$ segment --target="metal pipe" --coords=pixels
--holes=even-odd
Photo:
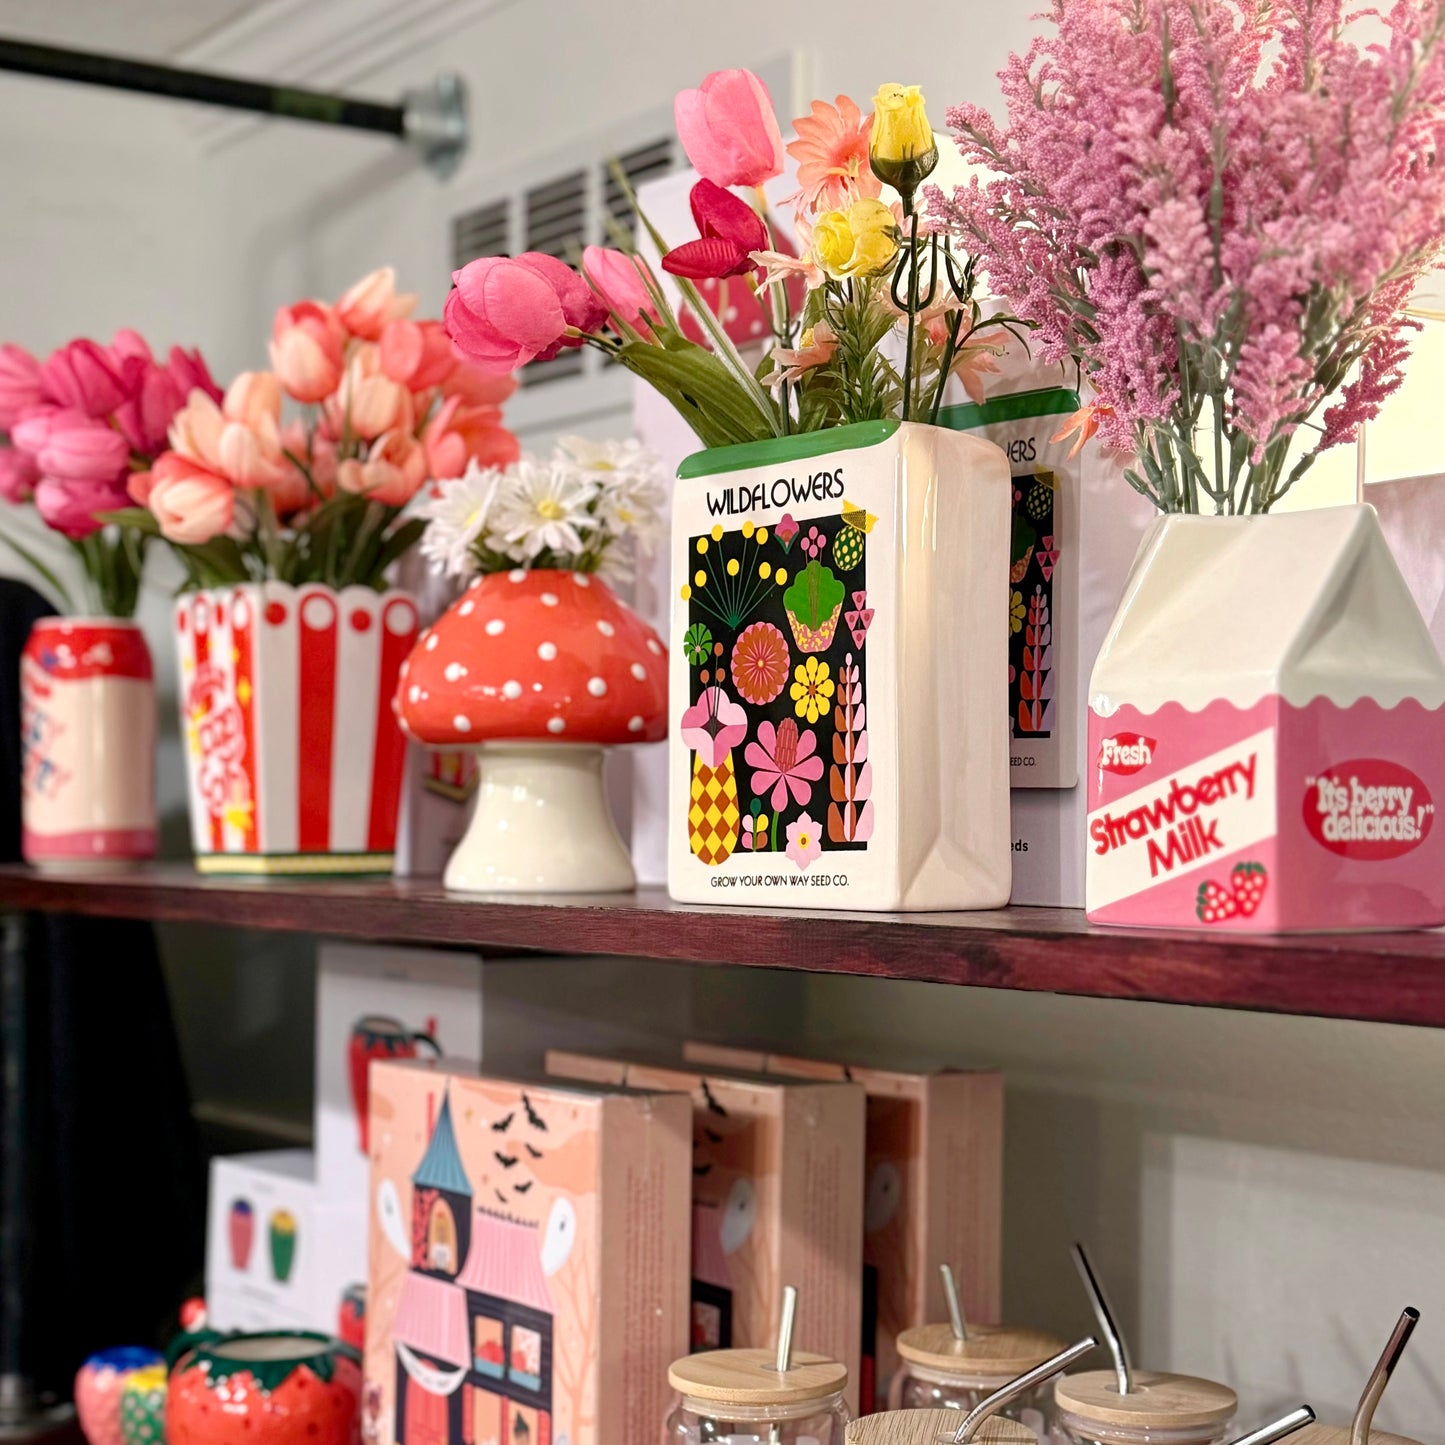
[[[951,1267],[946,1263],[939,1266],[953,1335],[958,1342],[966,1342],[968,1337],[956,1283]]]
[[[1262,1427],[1229,1443],[1229,1445],[1271,1445],[1309,1424],[1315,1420],[1315,1412],[1305,1404],[1271,1424]]]
[[[1127,1395],[1134,1393],[1133,1374],[1127,1343],[1113,1313],[1106,1294],[1093,1269],[1082,1243],[1075,1242],[1071,1247],[1071,1254],[1091,1304],[1105,1341],[1113,1357],[1119,1393]]]
[[[795,1323],[798,1292],[793,1285],[784,1286],[775,1365],[778,1373],[787,1373],[791,1367],[792,1345]]]
[[[989,1417],[1018,1396],[1027,1393],[1068,1368],[1072,1364],[1097,1347],[1098,1341],[1090,1335],[1005,1385],[978,1403],[966,1416],[953,1437],[954,1445],[965,1445],[972,1440],[979,1426]]]
[[[1368,1381],[1359,1402],[1351,1427],[1351,1445],[1368,1445],[1375,1411],[1420,1317],[1419,1311],[1408,1306],[1402,1313],[1383,1352]]]

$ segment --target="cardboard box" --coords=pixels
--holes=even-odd
[[[363,1436],[379,1445],[631,1445],[642,1427],[652,1434],[668,1405],[667,1365],[686,1350],[690,1115],[685,1097],[486,1076],[463,1065],[416,1061],[376,1064],[371,1076],[372,1208],[363,1408]]]
[[[547,1073],[617,1085],[687,1092],[692,1102],[692,1345],[694,1350],[733,1347],[773,1347],[783,1285],[799,1288],[796,1347],[842,1361],[849,1367],[849,1409],[858,1410],[862,1319],[862,1272],[864,1097],[861,1087],[833,1081],[794,1083],[549,1050],[546,1060]]]
[[[997,1322],[1001,1311],[1002,1197],[1004,1091],[1002,1074],[987,1071],[914,1073],[853,1066],[691,1041],[684,1045],[684,1057],[691,1063],[808,1078],[853,1080],[867,1094],[863,1250],[864,1275],[860,1404],[864,1413],[881,1408],[898,1361],[895,1339],[903,1329],[947,1319],[939,1267],[947,1263],[954,1270],[966,1319],[983,1323]]]

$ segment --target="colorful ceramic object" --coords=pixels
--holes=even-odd
[[[1091,678],[1090,692],[1087,910],[1102,923],[1256,932],[1431,927],[1445,923],[1445,832],[1433,823],[1437,800],[1445,797],[1445,666],[1389,549],[1372,507],[1356,506],[1246,517],[1168,516],[1147,533]],[[1213,632],[1204,623],[1229,616],[1235,620]]]
[[[162,1355],[155,1351],[144,1347],[122,1346],[98,1352],[87,1359],[78,1371],[74,1386],[75,1403],[81,1429],[89,1445],[126,1445],[121,1423],[121,1402],[125,1379],[133,1372],[163,1365]]]
[[[405,763],[405,743],[389,708],[400,666],[414,643],[419,622],[416,602],[404,592],[266,582],[185,594],[176,604],[175,618],[181,666],[181,729],[186,745],[193,846],[200,871],[227,873],[386,873],[392,868]]]
[[[237,1272],[243,1272],[247,1270],[254,1241],[255,1220],[253,1207],[249,1201],[243,1198],[237,1198],[232,1202],[229,1213],[228,1226],[229,1232],[228,1241],[232,1265]]]
[[[999,907],[1008,901],[1011,871],[1007,707],[1010,477],[1007,457],[991,443],[938,427],[879,421],[699,453],[682,464],[673,503],[670,718],[669,891],[679,901],[896,910]]]
[[[408,1030],[398,1019],[369,1014],[353,1024],[348,1047],[348,1069],[350,1089],[357,1120],[360,1150],[364,1155],[368,1149],[368,1076],[371,1062],[380,1059],[415,1058],[419,1044],[424,1044],[440,1057],[441,1049],[431,1033]]]
[[[338,1335],[343,1342],[359,1351],[364,1348],[367,1289],[364,1284],[353,1284],[344,1291],[338,1312]]]
[[[362,1373],[353,1350],[319,1333],[281,1331],[232,1336],[197,1348],[179,1362],[171,1378],[166,1409],[166,1445],[355,1445],[359,1438],[359,1400]]]
[[[165,1435],[164,1431],[168,1376],[164,1364],[159,1363],[129,1372],[124,1378],[120,1404],[120,1426],[124,1445],[164,1445]]]
[[[112,868],[155,856],[156,820],[154,790],[155,696],[151,657],[142,633],[134,623],[117,620],[45,618],[35,624],[23,652],[21,666],[23,766],[22,775],[23,855],[37,866]]]
[[[666,652],[660,639],[595,573],[517,569],[478,578],[431,629],[424,632],[403,669],[396,707],[407,734],[428,746],[454,748],[464,739],[479,749],[480,782],[471,824],[445,870],[446,887],[462,891],[617,891],[634,886],[630,857],[616,834],[602,789],[603,747],[660,740],[666,732]]]
[[[269,1222],[269,1244],[272,1273],[276,1282],[284,1284],[289,1280],[294,1263],[297,1246],[297,1220],[289,1210],[279,1209],[272,1213]]]

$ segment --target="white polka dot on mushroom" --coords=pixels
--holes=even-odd
[[[598,620],[596,624],[598,630],[603,636],[610,637],[615,636],[615,627],[609,622],[605,620]]]
[[[661,656],[664,650],[655,638],[647,638],[647,645],[650,651],[655,655]]]
[[[437,647],[439,639],[435,633],[427,637],[425,645],[427,651],[432,651]]]
[[[639,715],[635,715],[629,720],[628,727],[630,732],[638,732],[642,731],[645,725],[643,717]]]
[[[414,703],[418,702],[421,696],[421,688],[417,685],[413,684],[410,688],[408,694],[408,698],[410,702]]]
[[[547,727],[548,731],[554,734],[560,734],[565,730],[566,724],[564,719],[560,717],[554,717],[548,720]]]
[[[636,662],[630,665],[630,671],[633,677],[640,682],[646,680],[647,676],[646,668],[640,663]]]
[[[556,594],[548,592],[541,594],[540,599],[543,605],[550,607],[558,606],[559,600]]]
[[[503,696],[508,699],[513,700],[521,696],[523,690],[521,684],[515,680],[509,680],[504,685],[502,689]]]
[[[515,568],[508,573],[508,577],[511,582],[515,584],[523,582],[527,576],[526,570],[522,568]]]
[[[501,634],[505,628],[505,622],[499,618],[494,618],[487,622],[484,629],[487,635],[495,637]]]
[[[464,616],[468,616],[474,611],[475,605],[474,600],[468,599],[462,602],[458,609],[459,615]]]
[[[592,696],[600,698],[606,694],[607,690],[607,684],[605,680],[599,676],[594,676],[589,681],[587,685],[588,691]]]
[[[586,574],[573,572],[572,579],[577,586],[585,588],[590,586],[590,579]]]
[[[468,670],[465,665],[455,662],[447,664],[444,670],[444,678],[450,682],[454,682],[467,675]]]
[[[539,658],[545,661],[550,661],[556,658],[558,649],[555,644],[549,641],[545,641],[538,646],[537,651]]]
[[[470,720],[464,715],[459,714],[454,717],[453,722],[455,730],[459,733],[466,733],[470,731],[471,725]]]
[[[543,691],[543,684],[539,682],[532,683],[532,689],[535,693],[539,693]]]

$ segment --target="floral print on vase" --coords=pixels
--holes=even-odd
[[[714,867],[728,860],[739,842],[741,812],[732,751],[746,735],[746,715],[743,708],[730,699],[720,684],[725,674],[719,667],[715,686],[706,687],[697,702],[684,713],[681,723],[681,737],[694,754],[688,817],[689,844],[692,852],[704,863]],[[722,653],[721,644],[715,644],[715,652]]]

